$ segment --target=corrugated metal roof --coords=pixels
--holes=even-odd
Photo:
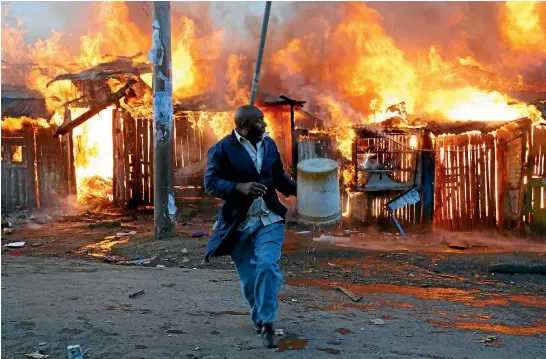
[[[37,118],[50,119],[53,115],[53,113],[48,111],[44,99],[26,98],[14,98],[2,97],[1,102],[1,108],[2,106],[1,114],[2,118],[7,117],[12,117],[16,118],[24,116],[31,118]]]

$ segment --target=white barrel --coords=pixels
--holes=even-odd
[[[340,195],[338,173],[337,162],[333,160],[324,158],[313,158],[299,162],[297,166],[297,218],[298,222],[311,225],[324,225],[333,224],[339,221],[342,215],[341,210]]]

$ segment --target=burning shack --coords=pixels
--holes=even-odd
[[[476,230],[482,228],[543,228],[546,216],[544,106],[545,88],[542,62],[546,60],[543,44],[535,34],[543,34],[540,22],[522,28],[521,14],[538,14],[545,10],[542,3],[513,3],[461,8],[450,20],[462,31],[420,41],[408,35],[433,33],[429,31],[398,33],[407,13],[403,5],[391,5],[383,14],[371,4],[347,2],[328,5],[328,11],[306,12],[306,26],[301,28],[301,15],[286,21],[269,40],[259,85],[271,95],[259,94],[258,105],[264,110],[271,134],[279,146],[287,171],[295,176],[297,162],[311,157],[328,157],[338,160],[343,213],[363,223],[392,222],[393,213],[403,226],[428,224],[455,231]],[[79,202],[106,201],[122,206],[146,207],[153,204],[153,136],[151,96],[151,68],[142,54],[150,49],[150,19],[136,24],[129,15],[145,11],[122,2],[97,3],[97,26],[69,50],[63,47],[60,33],[54,31],[49,38],[26,44],[23,23],[3,28],[2,44],[2,68],[2,207],[7,208],[55,205],[61,198],[73,195]],[[207,20],[182,11],[172,25],[174,114],[173,159],[175,194],[180,203],[217,205],[217,201],[204,195],[202,183],[208,147],[231,130],[233,110],[248,101],[255,53],[254,38],[240,37],[221,23]],[[491,33],[468,27],[463,15],[475,16],[485,9],[500,16],[489,17]],[[409,191],[419,192],[419,201],[394,208],[391,204]],[[22,76],[25,86],[8,88],[4,78],[7,70]],[[22,71],[16,61],[34,65]],[[517,97],[513,91],[526,92],[530,97]]]
[[[37,166],[38,184],[28,186],[44,196],[55,196],[62,198],[72,194],[76,195],[77,201],[85,203],[100,201],[110,202],[119,206],[144,207],[153,205],[153,110],[151,102],[151,87],[141,78],[151,71],[148,64],[139,62],[134,58],[119,57],[77,73],[62,74],[51,80],[48,85],[61,81],[70,81],[78,91],[78,96],[62,104],[63,119],[57,118],[55,123],[43,118],[53,118],[53,113],[46,114],[45,99],[22,98],[11,101],[10,106],[3,106],[2,122],[5,129],[13,123],[20,133],[16,136],[8,130],[2,132],[2,143],[8,145],[23,144],[24,169]],[[174,101],[173,158],[175,193],[177,200],[187,203],[212,204],[218,202],[205,194],[202,186],[208,148],[232,130],[234,109],[222,96],[212,92]],[[281,154],[287,164],[291,163],[292,149],[291,134],[294,124],[294,106],[302,106],[304,102],[261,93],[257,102],[264,110],[271,134],[278,141]],[[22,166],[14,163],[21,158],[21,147],[14,147],[16,152],[12,155],[11,147],[6,146],[3,168],[18,168]],[[36,202],[32,201],[2,202],[16,207],[51,206],[58,203],[44,200]],[[17,188],[5,185],[2,192],[6,197],[23,198],[27,192],[19,193]],[[35,161],[30,155],[35,149],[33,133],[37,131],[40,141],[38,147],[39,160]],[[41,180],[43,171],[50,180]],[[43,161],[48,161],[49,167],[45,169]],[[17,182],[19,171],[12,178]],[[21,189],[27,187],[27,182],[23,182]],[[33,120],[26,121],[27,116],[31,116]],[[50,188],[50,182],[58,187]]]

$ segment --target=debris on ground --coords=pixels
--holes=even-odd
[[[328,262],[328,265],[332,267],[336,267],[336,265],[334,263]]]
[[[188,250],[185,248],[184,247],[181,251],[181,253],[188,253]]]
[[[15,232],[15,230],[16,229],[7,227],[5,228],[4,229],[4,234],[10,234]]]
[[[357,295],[342,287],[339,286],[335,288],[342,292],[355,302],[359,302],[358,301],[363,298]]]
[[[449,239],[445,239],[441,242],[445,244],[449,247],[449,248],[463,250],[467,249],[471,246],[467,242],[463,240]]]
[[[20,242],[14,242],[6,244],[3,246],[10,248],[20,248],[25,246],[26,242],[22,241],[18,241]]]
[[[385,323],[386,322],[382,319],[371,319],[370,322],[375,325],[384,325]]]
[[[319,237],[317,237],[313,238],[313,241],[318,242],[325,243],[329,243],[333,244],[338,243],[346,243],[350,241],[350,239],[346,237],[337,237],[325,235],[324,234]]]
[[[80,345],[69,345],[71,346],[67,346],[68,358],[69,359],[83,359],[83,353]]]
[[[130,294],[129,297],[130,298],[132,299],[140,295],[144,294],[144,290],[140,290],[140,291]]]
[[[546,274],[546,264],[499,264],[495,265],[488,266],[487,271],[490,273],[504,273],[517,274],[521,273],[536,274]]]
[[[116,233],[116,237],[123,237],[128,236],[135,235],[138,233],[135,231],[131,231],[129,232],[120,232]]]
[[[23,254],[19,252],[11,252],[13,253],[9,253],[8,256],[17,257],[23,256]]]
[[[195,231],[191,233],[191,237],[196,238],[202,237],[205,236],[210,236],[210,234],[209,232],[201,231]]]
[[[494,347],[503,347],[504,345],[497,337],[492,335],[487,335],[489,336],[484,337],[477,341],[479,343],[483,343],[487,346]]]
[[[91,223],[87,226],[89,229],[104,228],[117,228],[121,227],[121,222],[119,221],[103,221],[95,223]]]
[[[312,232],[310,231],[306,230],[308,231],[304,231],[294,232],[297,234],[309,234]]]
[[[30,353],[26,354],[25,353],[25,357],[33,359],[39,359],[48,358],[49,356],[50,355],[43,354],[38,351]]]
[[[479,340],[478,341],[478,342],[483,343],[488,343],[493,341],[496,340],[496,337],[492,335],[487,335],[489,336],[484,337]]]
[[[161,265],[159,264],[155,266],[158,268],[165,268],[165,265]]]
[[[154,257],[150,258],[148,258],[135,260],[130,263],[137,265],[141,265],[150,264],[152,260],[157,259]]]
[[[280,336],[284,336],[284,330],[282,329],[276,329],[275,332],[276,335]]]

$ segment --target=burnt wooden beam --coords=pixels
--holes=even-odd
[[[297,132],[296,133],[295,119],[294,104],[291,104],[290,107],[291,132],[292,144],[292,177],[297,180],[297,173],[298,155],[299,157],[298,150],[298,138],[299,136]]]
[[[96,106],[91,108],[83,114],[74,120],[63,125],[59,127],[53,136],[55,138],[60,135],[64,135],[78,126],[82,124],[96,115],[109,106],[114,104],[123,97],[126,96],[126,91],[133,85],[137,83],[137,80],[129,79],[123,87],[114,93],[109,96],[107,100],[100,104]]]

